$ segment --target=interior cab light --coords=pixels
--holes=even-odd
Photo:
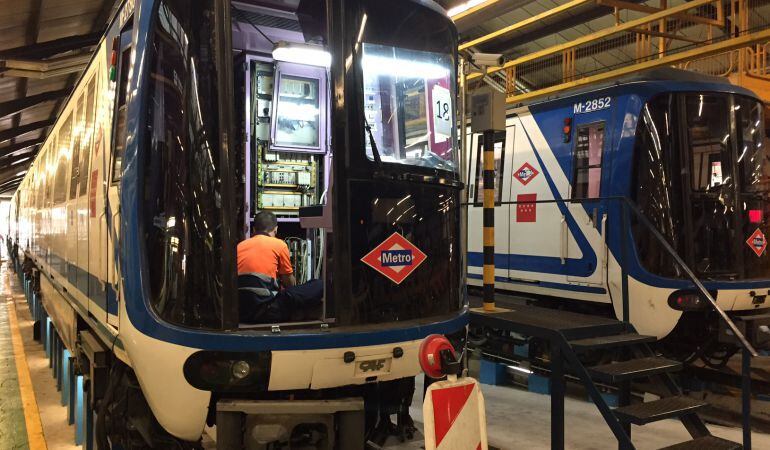
[[[272,55],[275,60],[299,64],[324,67],[329,68],[331,64],[331,54],[322,47],[317,45],[292,43],[282,41],[277,43],[273,50]]]

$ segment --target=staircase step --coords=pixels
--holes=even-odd
[[[625,361],[601,365],[587,368],[592,377],[598,380],[611,383],[645,377],[663,373],[681,370],[683,365],[679,362],[659,357],[647,357]]]
[[[638,425],[642,425],[653,422],[692,413],[708,404],[682,395],[681,396],[668,397],[653,401],[616,408],[614,412],[621,421]]]
[[[636,333],[627,333],[625,334],[619,334],[600,337],[596,337],[571,341],[568,343],[577,351],[584,351],[594,349],[602,349],[621,346],[656,342],[657,338],[653,336],[640,335]]]
[[[742,445],[737,443],[709,435],[704,437],[697,438],[693,440],[680,443],[660,449],[661,450],[738,450],[742,449]]]

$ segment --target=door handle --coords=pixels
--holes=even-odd
[[[563,214],[561,217],[561,237],[560,260],[562,265],[566,264],[567,251],[568,239],[568,235],[566,218]]]

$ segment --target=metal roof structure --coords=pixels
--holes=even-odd
[[[53,122],[87,62],[119,0],[0,0],[0,196],[8,196],[16,189],[23,173],[28,168]]]
[[[441,5],[448,8],[460,32],[460,50],[468,55],[478,52],[502,54],[505,62],[504,68],[512,68],[511,73],[498,72],[494,75],[499,84],[506,85],[506,77],[514,77],[515,85],[508,81],[509,98],[520,98],[512,93],[522,94],[601,73],[608,72],[677,53],[684,55],[689,50],[747,35],[770,27],[770,0],[743,0],[743,8],[723,0],[536,0],[440,0]],[[717,74],[730,71],[735,62],[732,54],[710,58],[707,72]],[[466,12],[458,12],[458,5],[475,5]],[[660,20],[645,23],[646,17],[661,16]],[[740,21],[740,9],[746,9],[745,23]]]

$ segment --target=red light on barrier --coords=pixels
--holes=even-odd
[[[749,210],[748,213],[750,223],[761,223],[763,219],[763,214],[762,210]]]
[[[442,335],[434,334],[425,338],[421,344],[418,354],[418,358],[422,369],[426,376],[436,379],[443,377],[446,373],[442,364],[440,354],[441,350],[448,350],[454,353],[454,348],[446,337]]]

